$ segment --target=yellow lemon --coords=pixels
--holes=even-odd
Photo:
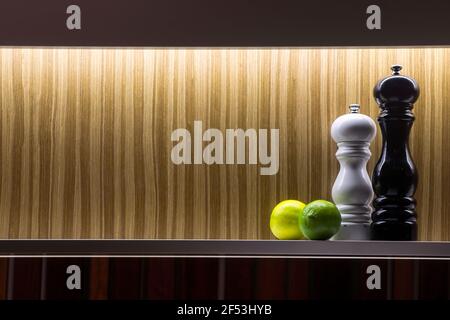
[[[281,240],[301,240],[305,239],[305,237],[300,229],[298,222],[299,221],[299,217],[303,212],[305,204],[299,201],[295,200],[285,200],[276,205],[271,214],[270,221],[270,228],[275,237]]]

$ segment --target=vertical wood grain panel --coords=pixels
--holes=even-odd
[[[8,275],[8,260],[5,258],[0,258],[0,300],[5,300],[7,297],[7,293]]]
[[[309,259],[305,258],[300,258],[298,259],[287,259],[287,271],[286,298],[290,300],[307,300],[309,293]]]
[[[448,290],[450,283],[450,278],[448,265],[445,261],[427,260],[421,260],[418,265],[419,271],[419,292],[418,297],[419,299],[436,300],[448,300]]]
[[[92,258],[90,262],[90,281],[88,289],[89,289],[89,299],[94,300],[104,300],[108,299],[108,295],[109,285],[108,281],[109,279],[109,258],[103,257],[99,257],[95,258]]]
[[[147,259],[145,265],[145,286],[144,299],[157,300],[174,299],[177,294],[176,290],[177,286],[177,258],[154,258],[152,259]]]
[[[1,48],[0,53],[0,238],[176,238],[267,239],[272,237],[268,225],[271,208],[281,199],[296,198],[307,202],[320,198],[331,199],[331,187],[339,168],[334,155],[336,147],[329,134],[332,120],[346,112],[349,103],[361,103],[363,112],[375,118],[379,110],[372,97],[372,89],[378,79],[389,74],[390,64],[404,64],[404,73],[417,79],[423,92],[414,110],[416,119],[411,136],[411,149],[421,178],[416,196],[418,202],[419,236],[420,240],[450,240],[450,204],[445,201],[450,184],[450,128],[450,92],[450,48],[401,49],[65,49],[41,48],[25,49]],[[260,165],[198,165],[176,166],[170,161],[171,131],[185,127],[193,133],[195,119],[203,121],[203,129],[218,128],[224,133],[227,128],[280,129],[280,167],[277,175],[263,176],[259,174]],[[371,171],[380,153],[380,133],[371,148],[373,155],[368,167]]]
[[[174,271],[175,289],[177,299],[186,300],[218,300],[219,269],[218,271],[219,260],[216,258],[182,258],[176,260]]]
[[[43,260],[38,258],[10,258],[9,267],[14,269],[8,272],[8,288],[8,299],[19,300],[37,300],[42,299],[42,274]]]
[[[393,285],[393,299],[400,300],[412,300],[416,298],[416,283],[415,274],[416,272],[415,267],[418,262],[413,260],[394,260]]]
[[[45,288],[41,288],[41,296],[46,300],[81,300],[90,298],[91,285],[90,264],[90,259],[86,258],[48,258],[44,260],[46,262],[43,264],[45,275],[45,279],[43,279],[42,284]],[[67,286],[67,282],[73,273],[69,274],[67,272],[67,268],[72,265],[76,266],[80,268],[80,289],[69,289]]]
[[[288,283],[288,263],[287,259],[272,259],[256,259],[255,276],[255,280],[253,284],[254,298],[258,300],[264,300],[279,299],[283,300],[286,299]]]
[[[245,258],[230,258],[225,260],[225,291],[224,298],[227,300],[251,300],[254,296],[255,280],[257,259]]]
[[[143,292],[144,284],[143,278],[144,272],[143,268],[144,262],[142,259],[134,258],[118,258],[109,260],[108,287],[108,299],[115,300],[137,300],[143,298]]]

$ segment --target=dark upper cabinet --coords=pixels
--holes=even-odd
[[[192,0],[80,0],[72,1],[50,0],[10,0],[0,2],[0,46],[59,46],[142,47],[222,47],[364,46],[449,45],[450,21],[447,17],[450,12],[450,2],[446,0],[413,1],[409,0],[376,0],[378,9],[374,10],[372,0],[348,0],[344,1],[326,0]],[[377,21],[372,20],[373,14],[377,14]]]

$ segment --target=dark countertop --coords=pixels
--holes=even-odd
[[[415,258],[450,259],[450,242],[402,242],[380,241],[290,241],[268,240],[0,240],[0,256],[7,256],[13,255],[18,256],[181,256],[193,257],[198,256],[209,256],[218,257],[223,256],[240,257],[244,256],[257,257],[279,257],[362,258],[366,257],[393,258]]]

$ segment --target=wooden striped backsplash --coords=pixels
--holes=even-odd
[[[417,193],[420,240],[450,240],[450,206],[447,193],[450,188],[450,67],[450,49],[441,48],[363,49],[112,49],[0,48],[0,55],[0,133],[0,238],[180,238],[267,239],[272,237],[268,225],[271,208],[280,200],[294,198],[307,202],[319,198],[331,199],[331,187],[337,174],[338,164],[334,156],[336,147],[329,134],[332,121],[346,111],[349,103],[361,103],[363,112],[376,119],[378,108],[372,97],[372,89],[378,79],[390,74],[390,66],[395,63],[403,64],[405,74],[414,77],[421,87],[421,96],[414,110],[416,118],[409,144],[421,178]],[[170,161],[171,132],[178,128],[193,129],[194,120],[202,120],[204,127],[221,129],[232,128],[280,128],[280,168],[277,175],[261,176],[257,165],[204,165],[176,166]],[[370,173],[380,153],[380,133],[372,147],[373,156],[369,164]]]

